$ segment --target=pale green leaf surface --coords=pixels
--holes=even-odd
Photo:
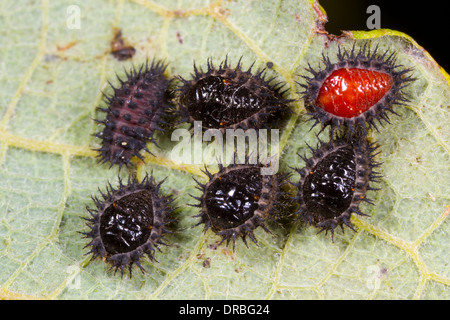
[[[299,98],[295,81],[300,81],[308,62],[318,67],[324,47],[333,61],[338,45],[317,31],[323,16],[319,6],[311,1],[149,1],[145,0],[123,1],[5,1],[0,4],[0,298],[110,299],[301,299],[305,298],[382,299],[450,299],[449,235],[450,147],[449,112],[450,90],[445,74],[425,51],[406,35],[390,30],[348,33],[359,39],[370,39],[382,49],[396,51],[400,62],[407,67],[414,67],[417,81],[406,90],[411,99],[411,106],[396,108],[401,117],[392,117],[392,124],[370,134],[381,146],[378,160],[383,162],[381,191],[370,194],[377,205],[362,207],[371,217],[353,217],[357,232],[336,232],[334,244],[329,236],[298,224],[288,225],[283,229],[272,225],[273,235],[257,229],[258,247],[251,242],[248,249],[239,241],[235,252],[224,246],[214,247],[219,239],[210,232],[203,234],[201,226],[194,229],[196,209],[185,205],[193,201],[187,194],[196,192],[192,176],[205,180],[198,167],[172,163],[168,158],[172,144],[167,136],[160,136],[164,150],[153,148],[158,157],[148,157],[146,164],[138,163],[139,177],[152,170],[157,179],[168,178],[163,188],[165,192],[177,194],[180,232],[166,238],[170,245],[157,254],[158,264],[143,263],[148,273],[142,274],[135,270],[133,278],[114,276],[100,260],[90,261],[83,248],[86,242],[78,232],[86,229],[80,216],[87,216],[86,206],[93,206],[91,195],[99,195],[98,188],[104,189],[108,180],[117,184],[117,169],[98,165],[92,148],[98,147],[99,141],[91,135],[99,129],[93,121],[104,90],[108,92],[107,79],[114,81],[116,72],[121,76],[133,64],[139,65],[149,57],[164,58],[169,64],[168,74],[189,77],[194,59],[201,66],[209,56],[218,64],[227,54],[231,62],[242,56],[244,65],[274,63],[272,73],[289,84],[292,98]],[[304,165],[295,153],[308,153],[307,143],[315,146],[317,130],[309,131],[311,123],[306,123],[302,101],[298,100],[293,106],[296,113],[283,131],[281,167],[286,171]],[[109,53],[111,40],[117,27],[138,51],[131,62],[118,62]],[[81,14],[81,29],[68,29],[66,8],[77,4]],[[341,44],[348,49],[353,41],[340,39]],[[209,269],[202,264],[208,257],[211,263]]]

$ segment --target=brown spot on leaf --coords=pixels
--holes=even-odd
[[[129,59],[133,57],[136,51],[136,49],[132,46],[126,43],[125,39],[122,36],[122,31],[119,29],[114,32],[114,36],[113,39],[110,44],[111,48],[111,53],[117,60],[121,61]]]
[[[177,32],[176,34],[178,42],[181,44],[183,44],[183,40],[181,36],[180,32]]]
[[[209,268],[211,264],[211,258],[207,257],[203,262],[203,264],[202,264],[204,268]]]
[[[232,251],[226,248],[223,248],[222,251],[223,254],[232,260],[234,260],[235,259]]]
[[[77,44],[77,43],[78,42],[75,41],[71,42],[65,45],[61,46],[57,45],[57,50],[60,51],[65,51],[71,48]]]

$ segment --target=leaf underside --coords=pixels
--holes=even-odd
[[[450,174],[449,113],[450,89],[447,75],[421,47],[405,34],[390,30],[347,32],[345,37],[331,39],[321,28],[325,14],[315,1],[210,1],[206,0],[188,1],[107,0],[85,1],[2,1],[0,5],[0,91],[0,298],[97,299],[450,299],[449,234]],[[216,246],[220,238],[209,231],[204,234],[201,227],[195,227],[197,208],[185,205],[194,201],[188,194],[198,195],[193,178],[207,181],[201,166],[179,164],[170,160],[170,135],[160,135],[161,149],[148,145],[156,156],[146,155],[146,163],[137,162],[137,175],[141,178],[152,171],[157,180],[167,177],[162,190],[176,195],[180,231],[165,238],[170,245],[161,249],[154,265],[143,259],[146,275],[135,269],[132,279],[108,272],[108,265],[99,260],[89,261],[80,231],[85,231],[86,206],[93,206],[91,195],[99,195],[98,188],[105,190],[107,181],[117,184],[118,168],[98,164],[93,149],[99,147],[99,140],[91,135],[101,129],[92,119],[102,116],[95,110],[102,103],[102,91],[109,93],[108,79],[117,84],[115,73],[122,77],[127,69],[154,57],[168,62],[168,76],[191,77],[193,61],[204,68],[209,57],[217,65],[227,57],[232,63],[242,57],[243,66],[274,64],[267,72],[288,84],[294,113],[281,133],[282,156],[280,169],[285,172],[304,165],[297,153],[310,155],[308,145],[316,145],[318,128],[311,130],[296,81],[301,81],[309,62],[315,69],[321,65],[322,51],[335,61],[338,44],[346,48],[368,41],[381,50],[397,51],[399,64],[414,68],[413,75],[417,80],[405,90],[411,105],[395,109],[401,115],[369,136],[381,146],[378,161],[382,162],[380,191],[368,193],[376,204],[360,206],[369,217],[352,217],[357,232],[336,230],[334,243],[329,235],[299,223],[271,227],[272,235],[257,228],[258,246],[250,242],[248,249],[239,239],[235,252],[223,245]],[[128,43],[135,47],[136,53],[131,60],[117,61],[110,53],[110,43],[119,28]],[[70,22],[73,6],[80,8],[80,27],[74,29]],[[119,173],[125,178],[126,169]]]

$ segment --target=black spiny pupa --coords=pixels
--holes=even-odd
[[[163,181],[156,183],[153,178],[146,175],[142,182],[138,182],[134,176],[129,176],[128,183],[124,185],[119,178],[119,186],[116,190],[109,184],[105,193],[101,192],[101,198],[93,197],[95,209],[86,208],[92,217],[86,219],[90,231],[81,233],[91,241],[85,246],[91,248],[87,254],[92,254],[91,261],[98,257],[111,265],[111,269],[114,269],[114,273],[119,269],[123,277],[124,269],[128,269],[130,276],[132,272],[132,266],[137,265],[141,271],[145,271],[140,262],[143,255],[147,255],[151,262],[156,262],[155,253],[159,246],[164,244],[163,237],[171,231],[167,228],[171,220],[171,214],[175,209],[172,205],[173,199],[160,193],[160,187]]]
[[[179,96],[180,112],[183,120],[192,124],[195,121],[201,121],[203,129],[241,129],[246,130],[250,128],[258,129],[267,127],[270,122],[278,122],[288,110],[288,103],[292,101],[284,98],[288,90],[283,82],[275,81],[275,77],[265,80],[265,69],[258,70],[254,76],[252,72],[252,66],[246,71],[242,70],[241,60],[234,69],[229,65],[227,59],[216,68],[209,59],[207,63],[208,70],[204,72],[194,64],[194,73],[191,80],[186,80],[180,77],[183,84],[179,89]]]
[[[170,103],[170,81],[163,75],[167,66],[162,61],[153,62],[149,66],[148,61],[138,69],[133,68],[126,74],[127,79],[123,80],[118,77],[121,86],[117,88],[111,86],[114,92],[111,96],[104,95],[107,103],[107,108],[99,108],[99,110],[106,113],[106,119],[96,121],[104,125],[104,130],[94,135],[102,140],[102,144],[98,150],[101,163],[108,162],[112,165],[117,164],[121,167],[129,164],[134,155],[143,161],[142,150],[151,153],[145,145],[150,141],[156,144],[154,137],[155,131],[164,131],[164,126],[172,113],[172,107]]]
[[[367,190],[378,190],[369,186],[369,182],[377,182],[380,176],[372,169],[380,165],[374,161],[376,146],[367,142],[366,138],[352,139],[346,137],[333,139],[327,143],[321,142],[317,149],[310,148],[314,154],[309,158],[299,155],[306,163],[304,168],[295,170],[300,174],[299,183],[292,183],[298,187],[298,193],[294,200],[299,204],[298,216],[304,219],[306,223],[312,224],[323,230],[330,230],[333,236],[336,227],[345,225],[354,230],[353,226],[350,220],[352,214],[366,215],[360,211],[359,206],[362,201],[372,204],[374,203],[366,197]]]
[[[236,241],[240,236],[246,245],[247,235],[256,245],[257,241],[253,231],[258,227],[270,232],[266,226],[267,220],[275,220],[281,213],[280,209],[288,205],[284,200],[285,192],[280,188],[287,182],[285,174],[261,175],[261,165],[234,164],[224,167],[219,163],[219,172],[212,174],[206,170],[209,180],[205,185],[198,182],[198,188],[202,193],[201,197],[193,197],[200,202],[192,206],[201,207],[201,213],[195,217],[202,218],[197,225],[204,224],[204,232],[210,229],[222,238],[220,244],[226,240],[227,246],[231,240],[234,251]]]

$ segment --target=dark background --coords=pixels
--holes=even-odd
[[[373,4],[380,7],[381,16],[381,28],[391,29],[403,32],[409,35],[420,45],[431,54],[440,66],[450,73],[450,60],[447,53],[449,49],[447,42],[450,41],[450,11],[445,1],[435,1],[431,0],[423,1],[385,0],[381,1],[355,0],[319,0],[320,5],[325,9],[328,17],[328,21],[325,25],[325,29],[331,34],[340,35],[342,30],[368,30],[366,23],[371,13],[366,13],[367,7]]]

